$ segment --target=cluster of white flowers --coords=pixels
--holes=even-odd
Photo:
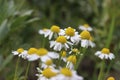
[[[45,38],[48,38],[50,45],[49,49],[50,48],[54,50],[52,51],[48,51],[47,49],[43,48],[38,48],[40,49],[35,48],[31,48],[27,50],[22,49],[24,48],[19,48],[18,50],[14,51],[12,51],[13,54],[28,60],[29,61],[31,61],[40,60],[41,64],[37,69],[39,73],[35,75],[38,76],[38,80],[83,80],[83,77],[78,75],[77,74],[75,68],[75,67],[77,64],[78,59],[82,54],[75,46],[83,48],[93,47],[91,48],[95,47],[95,43],[93,42],[93,38],[90,33],[89,31],[90,31],[94,30],[87,24],[84,25],[77,27],[81,30],[83,30],[80,33],[75,29],[71,27],[68,27],[64,29],[60,29],[60,27],[55,25],[54,25],[49,29],[45,29],[39,30],[39,34],[44,35]],[[109,49],[105,48],[101,50],[103,51],[98,51],[94,54],[97,56],[102,59],[110,59],[110,60],[114,58],[114,57],[113,53],[110,53]],[[62,64],[63,63],[65,64]]]

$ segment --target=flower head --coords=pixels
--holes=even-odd
[[[76,71],[72,70],[71,70],[68,68],[61,68],[60,71],[60,73],[56,76],[57,80],[83,80],[83,77],[77,75]]]
[[[93,39],[91,35],[88,31],[84,30],[86,31],[82,31],[80,34],[81,42],[81,47],[86,47],[87,49],[88,46],[95,47],[95,43],[92,42],[92,38]]]
[[[53,32],[58,33],[60,32],[60,27],[59,26],[54,25],[49,29]]]
[[[62,34],[63,30],[59,28],[61,27],[54,25],[53,26],[52,25],[50,29],[47,29],[39,30],[39,34],[43,34],[46,38],[47,36],[50,41],[53,37],[55,38],[60,34]]]
[[[29,56],[28,54],[27,59],[30,61],[34,61],[40,59],[41,59],[42,62],[44,62],[49,59],[53,59],[58,58],[58,54],[54,52],[49,52],[47,49],[43,48],[35,49],[37,48],[30,48],[28,51]]]
[[[107,48],[104,48],[100,51],[98,51],[94,54],[97,56],[101,59],[110,59],[111,60],[115,58],[114,54],[110,52],[111,51]]]
[[[54,47],[53,48],[54,50],[59,51],[62,49],[68,50],[66,49],[68,49],[70,45],[74,45],[70,42],[68,41],[67,40],[65,36],[58,36],[56,40],[54,41],[50,41],[50,48]]]
[[[92,31],[94,29],[90,28],[92,27],[87,24],[83,24],[85,25],[81,25],[78,27],[81,31],[82,30]]]
[[[12,51],[13,55],[18,55],[18,56],[23,58],[26,59],[27,55],[27,51],[22,48],[17,49],[16,51]]]
[[[65,35],[68,40],[69,38],[71,42],[76,45],[77,44],[79,43],[80,39],[80,38],[77,31],[73,28],[69,27],[65,29]]]
[[[58,73],[58,71],[53,68],[47,68],[43,70],[41,70],[38,68],[37,67],[38,71],[39,72],[41,73],[35,75],[39,76],[38,77],[38,79],[36,80],[49,80],[47,79],[52,80],[56,80],[54,78]]]
[[[115,78],[113,77],[108,77],[107,80],[115,80]]]

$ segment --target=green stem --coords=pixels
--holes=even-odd
[[[18,57],[16,64],[14,77],[14,80],[17,80],[17,72],[18,66],[20,59],[20,57]]]
[[[57,64],[58,69],[61,63],[61,59],[63,51],[61,51],[59,55],[58,66]]]
[[[100,68],[100,71],[98,76],[98,80],[103,80],[104,70],[105,63],[103,59],[102,64]]]
[[[23,80],[27,80],[28,76],[29,66],[30,68],[30,62],[28,62],[28,63],[25,75],[25,79]]]
[[[85,56],[86,48],[83,48],[82,51],[82,56],[81,53],[78,57],[78,58],[77,62],[75,66],[75,70],[77,70],[79,66],[79,65],[84,57]]]

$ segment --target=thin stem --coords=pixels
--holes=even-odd
[[[18,66],[20,59],[20,57],[18,57],[16,64],[14,77],[14,80],[17,80],[17,72]]]
[[[103,59],[102,64],[100,68],[100,71],[98,76],[98,80],[103,80],[104,69],[105,63]]]
[[[27,80],[28,76],[29,66],[30,68],[30,62],[28,62],[28,63],[25,75],[25,79],[23,80]]]
[[[75,66],[75,70],[77,70],[79,66],[79,65],[84,57],[86,55],[84,53],[86,52],[86,48],[82,48],[82,56],[80,53],[78,57],[77,64]]]
[[[59,58],[57,67],[59,67],[61,63],[61,59],[63,51],[61,51],[59,55]]]

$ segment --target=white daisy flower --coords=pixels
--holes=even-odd
[[[58,70],[57,70],[53,68],[47,68],[43,70],[40,70],[38,67],[37,69],[39,73],[40,74],[36,74],[37,77],[38,75],[38,79],[36,80],[58,80],[55,78],[58,73]]]
[[[59,35],[62,35],[63,33],[62,34],[63,30],[61,29],[59,28],[61,27],[54,25],[49,29],[47,29],[39,30],[39,34],[43,34],[46,38],[47,36],[50,41],[54,36],[55,38]]]
[[[70,50],[69,54],[79,54],[81,52],[76,48],[71,48],[71,52]]]
[[[27,52],[28,56],[27,57],[28,61],[34,61],[39,59],[40,57],[36,54],[38,50],[39,49],[34,48],[30,48]]]
[[[12,51],[13,55],[18,55],[18,56],[23,58],[26,59],[27,55],[27,50],[22,49],[24,48],[20,48],[18,49],[16,50],[18,51]]]
[[[60,73],[56,76],[56,80],[83,80],[83,77],[78,75],[77,75],[76,71],[72,70],[71,70],[68,68],[62,68],[61,70],[60,68]]]
[[[75,44],[78,44],[80,40],[80,38],[78,34],[78,32],[75,32],[77,31],[73,28],[69,27],[65,29],[65,37],[66,35],[67,39],[71,39],[69,40]]]
[[[61,59],[65,62],[67,62],[66,51],[62,51],[61,54]]]
[[[81,42],[81,47],[85,47],[88,48],[88,46],[95,47],[95,43],[92,42],[92,38],[89,32],[85,30],[86,31],[82,31],[80,34]]]
[[[50,41],[50,48],[54,47],[53,48],[54,50],[59,51],[62,49],[68,50],[66,49],[71,48],[68,46],[73,45],[71,42],[67,41],[66,37],[64,36],[60,36],[58,37],[57,37],[56,41]]]
[[[42,62],[41,67],[42,68],[44,69],[50,67],[48,68],[52,68],[56,67],[55,63],[54,65],[52,59],[48,59],[44,62]]]
[[[93,30],[92,27],[87,24],[83,24],[85,25],[81,25],[78,27],[80,30],[84,30],[91,31]]]
[[[104,48],[100,51],[98,51],[94,54],[97,56],[101,59],[110,59],[111,60],[115,58],[114,54],[110,52],[108,48]]]
[[[67,59],[67,63],[66,67],[70,69],[74,69],[74,65],[75,65],[77,60],[75,55],[70,55]]]
[[[35,50],[33,49],[27,53],[31,55],[26,56],[28,57],[26,58],[30,61],[33,61],[39,59],[41,59],[42,62],[44,62],[49,59],[55,59],[59,57],[58,53],[52,52],[48,52],[48,50],[44,48],[42,48]]]

